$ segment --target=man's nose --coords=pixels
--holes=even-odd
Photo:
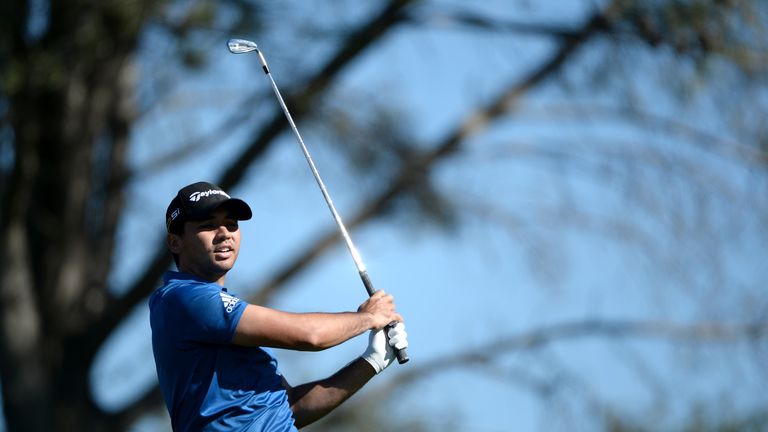
[[[222,237],[226,238],[230,236],[232,234],[231,233],[226,224],[221,224],[216,227],[216,236],[218,237]]]

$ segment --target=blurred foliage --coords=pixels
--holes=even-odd
[[[413,125],[407,114],[401,111],[397,104],[382,98],[363,96],[359,97],[338,94],[316,109],[312,126],[324,136],[323,142],[332,143],[335,152],[343,155],[348,168],[340,171],[354,173],[349,183],[368,191],[381,191],[398,178],[423,151],[429,148],[429,144],[421,141],[414,132],[418,129],[418,125]],[[456,210],[450,198],[450,191],[439,188],[435,183],[434,176],[425,171],[414,170],[408,179],[406,189],[390,205],[385,213],[390,216],[395,215],[401,217],[414,226],[433,226],[449,230],[457,227]]]
[[[621,28],[626,29],[626,34],[640,38],[652,46],[670,45],[678,54],[688,56],[701,63],[709,56],[715,54],[725,57],[744,72],[754,78],[755,74],[762,75],[766,72],[765,52],[767,36],[765,9],[761,8],[759,1],[663,0],[644,1],[634,0],[622,0],[617,2],[616,8],[620,11]]]
[[[687,416],[677,425],[673,427],[662,427],[654,422],[653,414],[640,418],[620,413],[606,413],[604,420],[604,430],[608,432],[659,432],[663,431],[690,432],[763,432],[768,430],[768,408],[761,408],[747,413],[725,413],[719,410],[699,404],[694,404],[690,409]]]
[[[633,109],[653,109],[661,96],[676,95],[683,101],[705,94],[731,123],[737,144],[762,151],[755,160],[767,167],[768,129],[764,121],[768,108],[762,88],[768,80],[768,9],[764,0],[618,0],[591,4],[589,20],[573,24],[517,22],[492,13],[475,13],[472,6],[433,2],[380,2],[354,9],[361,2],[333,1],[331,25],[308,13],[305,20],[273,31],[274,47],[290,68],[284,94],[296,96],[294,116],[312,116],[307,126],[321,133],[352,178],[346,183],[380,200],[360,219],[398,216],[421,226],[460,227],[461,193],[441,186],[435,173],[446,158],[460,159],[462,143],[500,119],[516,120],[526,97],[553,83],[593,100],[606,95],[621,106],[617,115],[643,129],[674,135],[691,131]],[[268,12],[278,4],[251,0],[145,1],[105,0],[33,1],[6,1],[0,4],[0,221],[3,231],[0,306],[9,322],[2,335],[32,334],[22,351],[1,343],[4,399],[12,425],[54,422],[59,430],[82,430],[85,423],[102,430],[125,429],[148,408],[161,403],[156,389],[150,389],[132,406],[119,413],[104,413],[88,392],[89,367],[103,342],[154,285],[158,273],[168,266],[163,253],[142,271],[133,291],[121,298],[110,291],[109,273],[124,197],[131,187],[126,158],[130,135],[141,116],[170,94],[175,83],[211,67],[208,51],[230,35],[259,35],[283,23]],[[510,38],[534,35],[552,43],[552,57],[528,66],[484,105],[463,107],[466,122],[449,126],[444,136],[428,141],[415,133],[421,125],[386,95],[349,95],[334,87],[342,68],[362,56],[385,30],[400,24],[428,27],[434,23],[449,23],[462,30],[495,32]],[[650,145],[635,154],[614,144],[605,152],[580,150],[578,139],[568,135],[554,145],[542,139],[514,156],[515,163],[534,153],[567,185],[568,172],[589,156],[628,179],[628,192],[638,205],[622,211],[620,223],[639,208],[671,221],[673,243],[687,221],[703,238],[708,214],[695,206],[688,221],[685,204],[700,205],[719,178],[705,166],[687,165]],[[531,262],[562,280],[565,259],[558,225],[615,234],[627,242],[627,225],[590,217],[578,204],[547,212],[535,207],[499,216],[514,230],[526,226]],[[435,419],[428,412],[401,419],[373,401],[357,410],[339,410],[312,430],[455,430],[451,416]],[[641,182],[649,172],[693,177],[685,202],[672,194],[664,196],[680,213],[663,214]],[[682,430],[766,430],[765,412],[724,420],[711,417],[708,410],[694,409]],[[286,127],[281,113],[252,135],[231,183],[235,184]],[[638,420],[622,413],[610,413],[604,420],[607,431],[655,431],[652,415]],[[698,262],[689,282],[713,275],[711,284],[720,284],[717,247],[690,253],[692,261],[706,254],[710,261]],[[652,70],[660,85],[650,97],[634,86]],[[303,270],[323,249],[302,256],[279,283]],[[681,271],[678,255],[670,258],[666,242],[659,247],[670,272]],[[719,140],[705,133],[688,133],[700,148]],[[147,62],[140,86],[133,69],[139,56]],[[188,131],[186,127],[174,129],[174,137]],[[592,83],[584,81],[584,70],[591,72]],[[560,128],[550,116],[548,129]],[[634,102],[647,96],[645,107]],[[713,229],[724,237],[734,233]]]

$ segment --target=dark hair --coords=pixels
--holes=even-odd
[[[181,236],[184,234],[184,223],[176,223],[170,225],[169,229],[169,233]],[[179,255],[175,253],[171,252],[174,261],[177,268],[179,268]]]

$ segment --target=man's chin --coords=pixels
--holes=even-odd
[[[233,268],[236,261],[237,255],[233,255],[226,257],[215,256],[214,259],[213,265],[222,271],[227,272]]]

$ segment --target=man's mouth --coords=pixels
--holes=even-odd
[[[228,246],[219,246],[221,247],[217,247],[214,249],[214,253],[230,253],[234,251],[234,250],[232,247]]]

